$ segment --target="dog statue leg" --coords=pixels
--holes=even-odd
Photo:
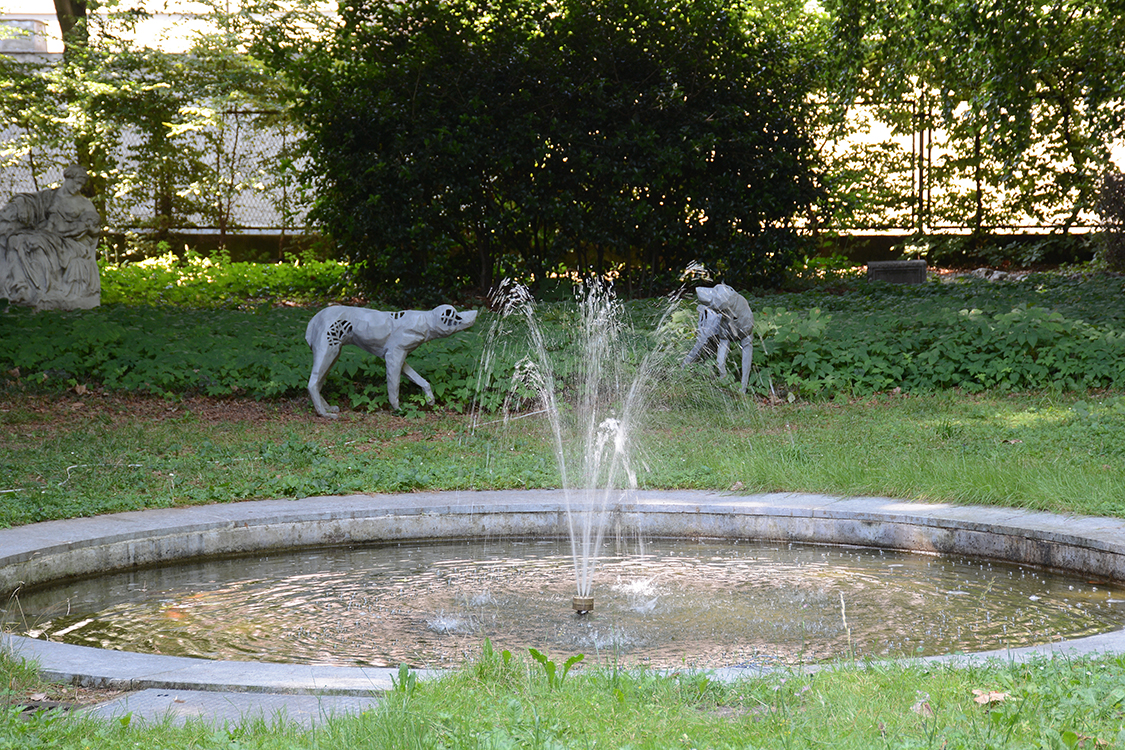
[[[351,342],[353,331],[352,323],[339,315],[340,307],[330,307],[316,314],[306,328],[306,342],[313,353],[313,364],[307,388],[315,410],[322,417],[336,419],[340,408],[326,404],[320,392],[328,373],[337,360],[343,346]]]
[[[698,359],[710,341],[719,333],[721,325],[721,317],[705,306],[698,306],[699,314],[696,337],[696,343],[683,360],[681,365],[685,367]]]
[[[324,344],[314,350],[314,361],[307,388],[315,410],[322,417],[333,419],[338,417],[339,407],[328,405],[324,400],[320,391],[331,368],[338,358],[342,347],[338,344]]]
[[[388,349],[385,356],[387,387],[388,398],[392,411],[399,411],[400,407],[399,399],[400,381],[405,363],[406,351]]]
[[[730,347],[730,341],[725,338],[720,338],[716,358],[720,378],[726,377],[726,361]]]
[[[752,363],[753,352],[752,335],[749,335],[741,340],[742,356],[741,381],[741,393],[745,394],[747,392],[749,375]]]
[[[409,365],[404,363],[402,371],[410,380],[423,389],[428,403],[432,406],[435,402],[435,398],[431,387],[429,383]]]

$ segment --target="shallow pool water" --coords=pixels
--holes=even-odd
[[[575,588],[569,541],[508,539],[493,541],[451,541],[318,549],[180,564],[116,574],[16,594],[1,615],[9,629],[28,636],[102,648],[222,659],[341,665],[444,667],[458,664],[489,639],[496,650],[526,651],[530,646],[559,657],[585,653],[587,660],[668,667],[812,662],[843,657],[922,655],[1025,646],[1115,630],[1125,626],[1125,588],[1014,565],[858,548],[751,542],[655,540],[606,543],[594,579],[595,611],[580,617],[570,607]]]

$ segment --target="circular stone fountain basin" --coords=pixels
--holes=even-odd
[[[373,542],[475,538],[492,544],[516,538],[560,539],[567,527],[563,492],[539,491],[332,497],[269,501],[138,512],[39,524],[0,532],[0,590],[31,589],[53,582],[180,561],[334,545],[362,545]],[[875,498],[847,499],[810,495],[723,496],[709,492],[638,492],[612,517],[609,538],[759,540],[775,547],[809,543],[864,546],[884,550],[921,552],[944,565],[960,558],[1014,562],[1046,571],[1064,571],[1102,587],[1100,596],[1112,600],[1105,588],[1125,580],[1125,525],[1113,519],[1067,517],[1013,510],[913,503]],[[368,692],[389,686],[390,670],[382,668],[222,661],[111,651],[6,635],[5,645],[36,659],[45,675],[86,684],[146,687],[344,692]],[[1013,656],[1062,649],[1073,652],[1125,651],[1120,630],[1096,636],[992,653]],[[592,614],[579,617],[570,611],[570,591],[560,590],[552,617],[567,623],[584,619],[608,628],[616,606],[600,600]],[[832,620],[848,611],[832,603]],[[750,661],[736,658],[719,661],[722,666]]]
[[[844,658],[918,656],[1024,646],[1117,630],[1125,626],[1125,587],[1004,563],[854,547],[721,540],[627,539],[602,544],[594,580],[595,594],[580,609],[566,604],[576,582],[567,539],[503,539],[389,543],[265,552],[132,570],[20,592],[18,611],[7,612],[19,634],[53,641],[108,649],[228,660],[352,666],[453,668],[488,638],[496,650],[584,653],[595,663],[607,657],[620,666],[712,668],[764,664],[792,665]]]

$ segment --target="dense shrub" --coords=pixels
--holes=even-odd
[[[914,238],[903,243],[902,248],[906,255],[926,259],[931,266],[949,268],[968,268],[982,266],[1005,268],[1026,268],[1041,265],[1075,264],[1089,261],[1094,257],[1100,237],[1094,234],[996,235],[982,233],[965,235],[932,235],[922,238]]]
[[[744,4],[703,0],[681,3],[664,0],[541,3],[500,0],[411,0],[402,3],[360,2],[345,5],[335,36],[288,52],[273,38],[273,59],[308,92],[297,110],[308,133],[310,156],[307,178],[319,187],[313,216],[337,242],[343,257],[364,262],[363,281],[399,304],[433,304],[472,289],[485,293],[503,274],[538,284],[556,270],[620,274],[635,295],[663,293],[668,271],[700,259],[734,285],[776,283],[801,249],[792,220],[816,200],[814,149],[805,112],[813,65],[801,55],[802,34]]]

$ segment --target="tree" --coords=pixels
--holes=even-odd
[[[119,9],[113,1],[98,5],[113,12],[86,15],[86,2],[59,0],[60,19],[67,45],[62,64],[31,66],[0,60],[0,86],[7,95],[0,104],[0,117],[21,129],[23,137],[9,150],[27,155],[34,176],[56,173],[60,167],[77,160],[89,169],[99,212],[108,224],[129,226],[137,223],[136,215],[154,217],[141,223],[159,240],[171,229],[203,222],[229,232],[234,197],[252,182],[244,177],[247,152],[244,118],[231,117],[238,109],[277,110],[286,97],[276,81],[241,45],[237,17],[218,8],[210,15],[214,30],[197,36],[187,54],[171,53],[133,41],[134,24],[146,15],[140,11]],[[41,154],[54,154],[54,161],[34,158]]]
[[[1125,60],[1116,43],[1125,32],[1125,17],[1096,0],[1072,0],[1043,4],[1006,0],[889,0],[828,0],[824,3],[834,28],[832,51],[836,69],[843,72],[831,85],[843,105],[863,100],[872,103],[883,120],[901,133],[935,129],[941,134],[937,149],[945,154],[925,179],[943,187],[948,200],[933,206],[920,206],[918,228],[925,228],[924,213],[932,210],[937,221],[972,227],[977,233],[1024,217],[1068,231],[1082,213],[1093,209],[1101,176],[1109,164],[1109,148],[1125,127]]]
[[[68,139],[69,133],[65,127],[66,109],[52,93],[50,80],[37,65],[18,62],[0,55],[0,122],[17,134],[4,145],[4,159],[0,165],[7,167],[24,160],[32,177],[34,189],[39,190],[48,186],[40,182],[40,177],[48,173],[54,175],[67,165],[51,163],[48,153],[58,150],[58,146],[65,143],[69,152],[73,150],[73,141]]]
[[[691,260],[703,260],[733,285],[775,280],[801,249],[793,218],[815,199],[814,165],[802,115],[810,80],[794,59],[798,51],[776,27],[754,21],[748,6],[704,0],[684,4],[658,0],[588,2],[527,0],[412,0],[402,3],[362,2],[346,5],[330,40],[278,38],[275,26],[261,38],[268,57],[308,93],[296,110],[308,134],[309,174],[319,193],[314,213],[348,258],[364,262],[367,281],[384,297],[413,302],[452,296],[466,287],[486,292],[497,274],[518,274],[536,284],[558,269],[619,275],[638,292],[656,291]]]

